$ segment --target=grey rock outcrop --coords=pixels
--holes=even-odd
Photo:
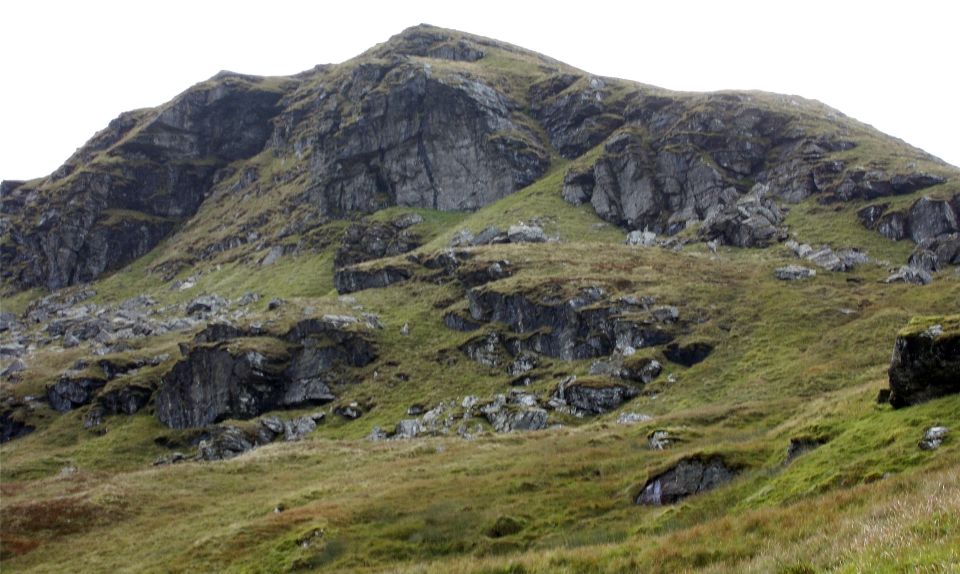
[[[258,445],[256,437],[244,430],[233,426],[225,426],[221,427],[214,427],[210,432],[210,436],[199,443],[198,448],[198,459],[205,461],[229,460],[253,449]]]
[[[352,224],[345,230],[335,256],[334,265],[338,268],[360,263],[365,261],[398,255],[411,251],[421,244],[421,238],[410,227],[416,225],[414,217],[401,217],[394,221],[386,223],[370,222],[364,222]],[[416,214],[408,214],[408,216],[416,216],[422,218]]]
[[[904,407],[951,394],[960,393],[960,316],[955,315],[936,318],[917,318],[897,334],[890,366],[888,372],[891,391],[889,401],[895,407]]]
[[[553,404],[564,404],[571,408],[576,415],[598,415],[617,409],[626,402],[639,395],[639,389],[627,384],[595,380],[566,380],[559,383],[553,394]]]
[[[937,236],[931,239],[927,239],[920,241],[908,260],[908,266],[930,272],[936,272],[942,270],[951,265],[960,267],[960,233],[954,233]]]
[[[51,408],[60,412],[66,412],[90,402],[94,396],[108,381],[103,378],[92,376],[67,374],[63,376],[54,384],[47,388],[46,395]]]
[[[672,504],[689,496],[713,489],[732,480],[736,474],[735,470],[728,467],[722,458],[718,457],[708,458],[690,458],[681,460],[677,465],[663,473],[652,478],[646,483],[634,502],[638,504],[658,506]]]
[[[101,425],[104,421],[104,417],[118,414],[133,415],[145,407],[148,403],[153,393],[151,389],[137,385],[130,385],[102,393],[97,398],[94,404],[88,411],[84,419],[84,428],[91,428]]]
[[[156,398],[156,412],[161,422],[173,428],[199,427],[228,418],[251,418],[280,406],[283,387],[283,373],[290,358],[286,350],[269,354],[256,350],[242,351],[231,349],[228,341],[214,346],[197,346],[165,376]]]
[[[960,193],[949,200],[932,199],[928,197],[921,197],[904,210],[887,210],[888,204],[877,204],[866,207],[858,211],[859,220],[868,228],[874,229],[889,239],[898,240],[909,239],[917,243],[931,240],[939,236],[960,232],[960,215],[957,210],[960,205]]]
[[[548,417],[547,411],[539,407],[529,408],[505,407],[496,410],[485,410],[484,415],[496,432],[534,431],[546,428]]]
[[[704,241],[717,240],[723,244],[739,247],[766,247],[774,241],[785,239],[786,233],[781,227],[783,215],[773,199],[769,197],[769,185],[758,184],[749,194],[725,205],[720,209],[714,210],[703,222],[699,235]]]
[[[410,279],[413,275],[411,271],[403,267],[385,266],[386,267],[368,269],[364,268],[350,267],[339,269],[335,272],[334,283],[338,293],[346,294],[369,289],[384,287]]]
[[[674,338],[672,325],[665,326],[650,320],[622,316],[623,306],[634,307],[629,305],[606,302],[603,290],[596,288],[584,289],[579,295],[568,299],[554,296],[536,296],[522,292],[502,293],[492,289],[475,288],[467,292],[471,323],[503,323],[512,334],[505,334],[500,340],[511,355],[526,351],[566,360],[593,358],[610,355],[614,350],[635,349],[666,344]]]
[[[927,271],[921,268],[906,265],[900,267],[884,280],[885,283],[906,283],[918,285],[929,285],[933,280],[932,275]]]
[[[376,356],[373,346],[363,335],[338,329],[324,320],[311,319],[300,322],[281,338],[263,337],[231,339],[211,344],[198,345],[188,349],[185,357],[166,374],[155,399],[157,415],[161,422],[173,428],[186,428],[202,426],[227,418],[248,419],[270,410],[323,404],[336,399],[330,385],[343,379],[351,367],[361,367],[370,363]]]
[[[312,416],[301,416],[285,422],[283,429],[284,440],[289,442],[294,441],[298,441],[302,439],[308,434],[312,432],[317,428],[317,424]]]
[[[516,225],[512,225],[508,228],[507,237],[511,243],[541,243],[547,241],[546,235],[542,228],[538,226],[521,223]]]
[[[650,247],[656,245],[657,234],[650,231],[645,231],[635,230],[628,233],[625,242],[626,245],[646,247]]]
[[[623,104],[610,97],[610,89],[603,78],[582,76],[568,73],[555,73],[530,87],[529,91],[533,115],[545,128],[553,145],[564,157],[571,158],[576,157],[599,143],[624,122],[622,115]]]
[[[20,186],[4,197],[1,210],[5,216],[30,212],[39,216],[39,225],[27,227],[28,219],[12,218],[12,246],[0,253],[4,275],[24,287],[41,286],[54,289],[96,278],[105,272],[115,270],[149,251],[186,218],[194,214],[214,182],[215,173],[230,162],[252,156],[262,148],[270,134],[270,121],[279,111],[278,103],[285,89],[267,85],[259,78],[226,74],[197,85],[160,108],[124,113],[82,147],[56,172],[39,183]],[[104,151],[121,162],[97,160]]]

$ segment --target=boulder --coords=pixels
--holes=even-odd
[[[932,275],[923,269],[915,267],[909,266],[902,266],[883,281],[886,283],[905,283],[917,285],[929,285],[933,280]]]
[[[918,444],[919,448],[923,450],[934,450],[940,447],[946,438],[949,431],[948,427],[940,426],[934,426],[927,429],[926,430],[923,437]]]
[[[775,277],[780,280],[787,281],[792,281],[816,277],[816,271],[812,269],[797,265],[788,265],[788,266],[777,268],[774,273]]]
[[[689,496],[710,490],[728,482],[734,478],[736,471],[728,466],[720,456],[712,457],[697,457],[684,459],[668,470],[648,480],[635,500],[637,504],[660,506],[661,505],[672,504]]]
[[[537,367],[539,363],[538,357],[534,354],[524,352],[517,356],[512,363],[508,366],[507,373],[512,376],[516,377],[528,373]]]
[[[560,382],[551,397],[557,402],[561,402],[572,408],[577,415],[596,415],[605,413],[616,409],[639,394],[639,390],[631,385],[598,380],[574,380]]]
[[[769,187],[759,183],[749,194],[712,212],[703,222],[699,232],[700,238],[704,240],[718,240],[724,244],[739,247],[765,247],[775,241],[785,239],[785,231],[780,227],[783,221],[783,214],[772,199],[768,197]]]
[[[508,238],[511,243],[539,243],[546,242],[547,238],[543,229],[538,226],[521,223],[509,226],[507,234]]]
[[[201,440],[198,446],[198,459],[205,461],[215,461],[231,459],[251,450],[257,446],[256,438],[249,435],[247,431],[233,426],[223,426],[212,429],[208,438]]]
[[[284,441],[298,441],[316,429],[317,424],[312,416],[301,416],[285,422],[283,426]]]
[[[7,378],[11,377],[11,376],[24,371],[27,369],[27,365],[23,359],[19,358],[15,358],[1,373],[0,371],[0,377]]]
[[[617,420],[618,424],[631,425],[652,420],[651,416],[644,414],[632,412],[624,412],[619,415]]]
[[[17,318],[15,314],[10,312],[0,312],[0,332],[5,332],[15,328],[18,326]]]
[[[405,419],[398,422],[393,433],[393,438],[402,439],[411,439],[416,437],[421,434],[426,430],[420,420],[416,419]]]
[[[470,242],[471,245],[476,246],[505,243],[510,241],[508,233],[495,226],[489,226],[476,235]]]
[[[500,366],[506,360],[507,354],[501,343],[501,336],[496,332],[492,331],[482,336],[472,339],[461,346],[462,352],[474,361],[482,366],[492,368]]]
[[[342,405],[335,407],[333,413],[347,420],[355,420],[359,418],[363,415],[363,409],[356,403],[351,403],[347,405]]]
[[[960,392],[960,315],[933,317],[916,317],[897,334],[891,362],[888,372],[891,391],[889,401],[895,407],[904,407],[947,395]]]
[[[649,433],[647,438],[648,446],[651,450],[664,450],[671,447],[678,440],[669,431],[663,430],[656,430]]]
[[[534,431],[546,428],[548,416],[547,411],[541,408],[523,408],[505,407],[500,409],[489,411],[484,411],[484,415],[495,431],[503,433],[517,431]]]
[[[950,265],[960,265],[960,233],[952,233],[938,236],[930,239],[926,239],[917,244],[908,261],[908,266],[920,269],[930,273],[939,271]]]
[[[651,247],[656,245],[657,234],[653,232],[644,230],[644,231],[635,230],[628,233],[625,241],[625,245],[645,247]]]

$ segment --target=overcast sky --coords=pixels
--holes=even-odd
[[[957,40],[960,4],[949,0],[893,2],[796,1],[792,2],[582,1],[576,3],[507,1],[446,2],[337,2],[166,0],[159,2],[8,0],[0,2],[0,179],[25,179],[48,174],[121,111],[158,105],[222,69],[262,75],[292,74],[319,64],[344,61],[409,26],[424,22],[496,38],[546,54],[593,73],[626,78],[677,90],[760,89],[816,99],[960,166],[960,70]]]

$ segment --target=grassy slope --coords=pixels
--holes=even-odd
[[[362,439],[375,424],[391,428],[408,405],[507,391],[506,374],[482,369],[453,351],[454,363],[439,369],[436,357],[470,337],[444,329],[441,310],[461,297],[454,287],[415,282],[355,294],[359,304],[383,317],[382,364],[342,398],[376,404],[366,417],[347,423],[335,417],[302,444],[275,444],[230,462],[152,468],[149,461],[168,450],[153,442],[158,435],[186,450],[187,433],[170,432],[150,416],[112,417],[103,436],[79,430],[83,412],[46,416],[46,429],[2,446],[3,561],[16,571],[205,570],[268,572],[300,568],[333,571],[496,572],[673,571],[695,568],[710,571],[898,571],[906,566],[942,572],[958,566],[959,448],[953,439],[931,454],[915,447],[925,427],[960,419],[960,398],[952,397],[896,412],[872,402],[884,380],[893,334],[914,315],[949,313],[960,299],[960,282],[950,273],[925,288],[882,284],[883,268],[866,267],[851,274],[820,273],[812,282],[784,283],[772,279],[772,268],[791,260],[785,250],[723,250],[715,257],[695,246],[682,253],[620,246],[622,233],[600,223],[587,207],[573,208],[557,197],[564,166],[559,164],[542,182],[473,215],[427,215],[433,240],[423,251],[441,247],[455,230],[540,216],[562,241],[545,247],[499,246],[475,249],[478,259],[511,259],[520,272],[495,286],[503,291],[563,281],[580,285],[603,284],[613,293],[650,295],[681,308],[681,317],[710,317],[687,336],[719,343],[712,357],[690,369],[664,363],[677,382],[668,384],[666,373],[649,387],[657,396],[641,396],[622,409],[655,415],[652,421],[634,426],[616,425],[617,412],[560,429],[522,435],[484,435],[474,441],[446,438],[375,444]],[[328,252],[287,258],[266,269],[227,264],[208,270],[191,292],[172,291],[141,274],[148,261],[96,284],[99,297],[113,301],[137,292],[153,292],[167,303],[207,291],[236,296],[248,288],[335,310]],[[630,501],[645,480],[685,454],[717,451],[747,467],[733,484],[670,508],[639,508]],[[547,361],[531,391],[547,394],[563,372],[585,374],[590,362]],[[797,436],[829,441],[823,446],[783,467],[786,445]],[[683,440],[674,450],[647,450],[646,435],[664,427]],[[881,255],[900,247],[877,236],[856,234],[857,244]],[[487,535],[500,517],[517,519],[521,532],[495,539]],[[60,467],[78,465],[78,474],[58,477]],[[801,239],[820,230],[795,226]],[[409,337],[398,333],[404,322],[412,325]],[[820,213],[824,230],[834,224]]]

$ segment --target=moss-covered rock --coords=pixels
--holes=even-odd
[[[898,333],[889,370],[890,402],[895,407],[909,406],[949,394],[960,393],[960,315],[917,317]]]

